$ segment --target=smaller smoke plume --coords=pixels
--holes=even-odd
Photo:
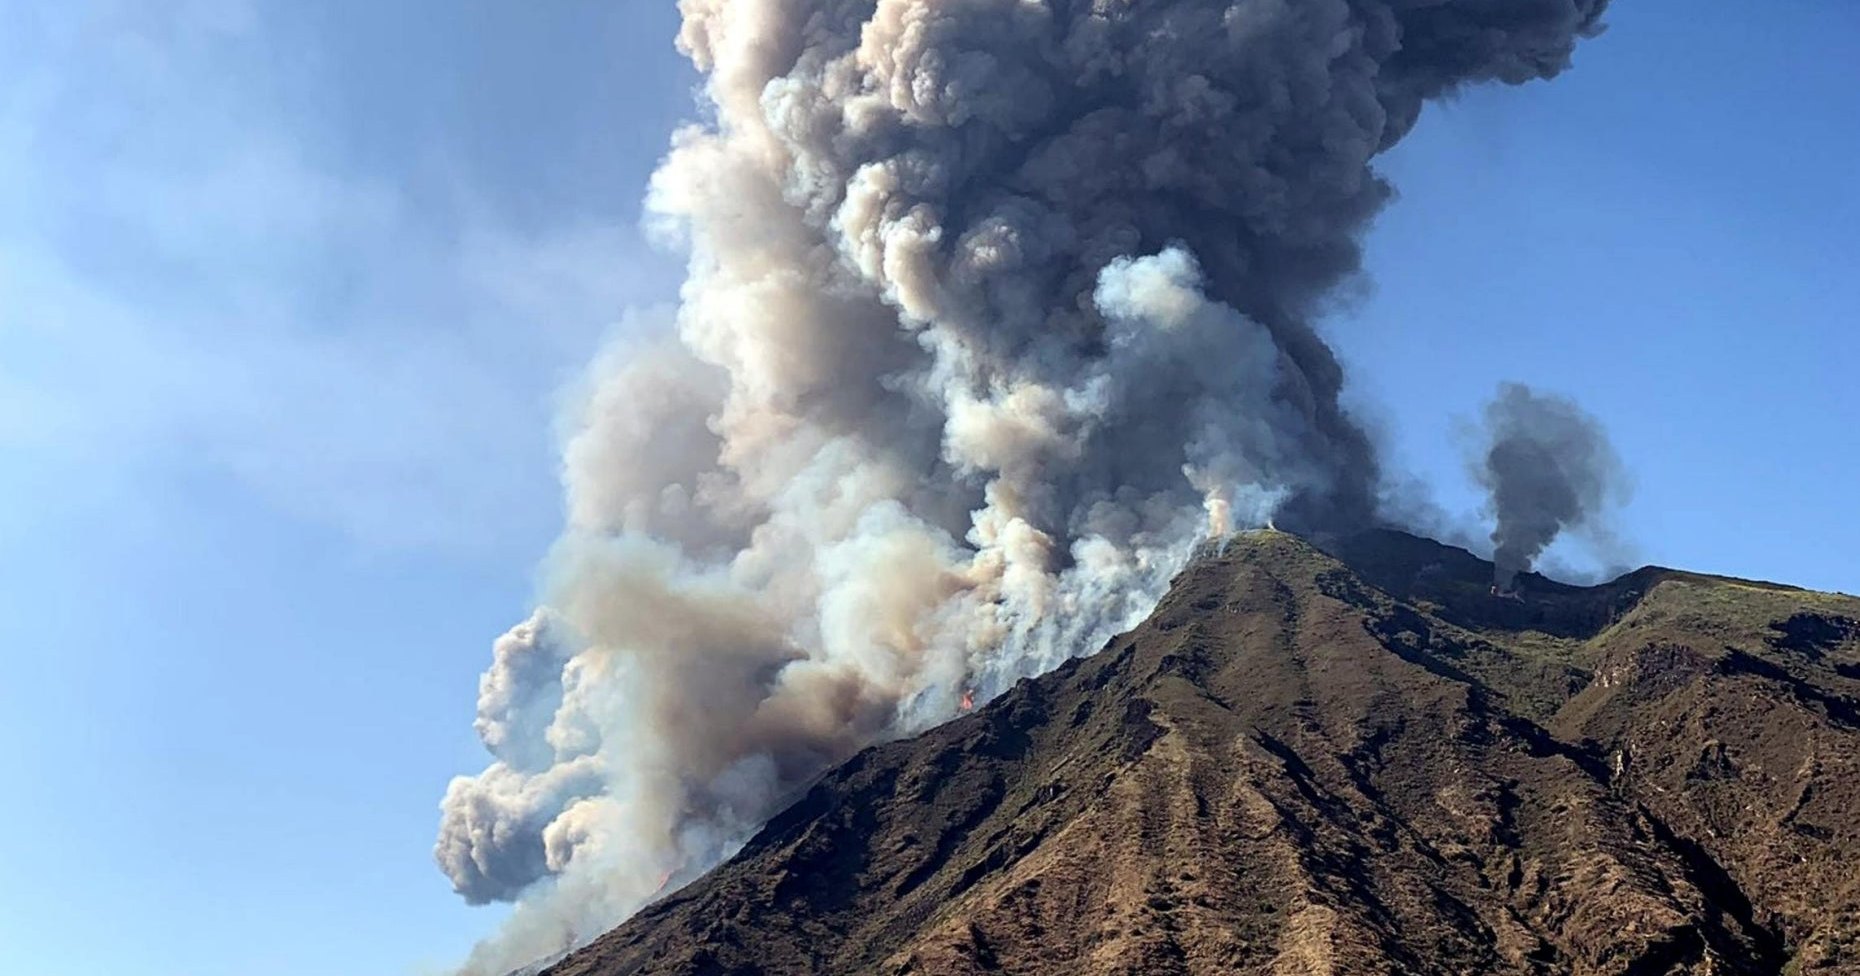
[[[1625,498],[1626,486],[1619,460],[1597,420],[1566,398],[1536,392],[1521,384],[1506,382],[1484,412],[1484,453],[1476,474],[1489,493],[1488,507],[1497,520],[1491,537],[1494,544],[1495,582],[1501,590],[1510,590],[1518,574],[1529,570],[1546,547],[1565,530],[1575,530],[1603,542],[1610,538],[1602,519],[1605,510]]]

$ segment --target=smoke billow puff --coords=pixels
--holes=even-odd
[[[949,717],[967,687],[984,699],[1140,620],[1198,539],[1268,518],[1310,530],[1345,529],[1373,517],[1378,472],[1367,438],[1337,404],[1343,373],[1310,324],[1326,292],[1358,270],[1359,233],[1392,194],[1370,163],[1410,130],[1424,102],[1476,81],[1520,83],[1562,71],[1578,38],[1595,31],[1606,0],[1152,0],[682,0],[681,47],[706,75],[713,122],[680,131],[648,194],[653,229],[691,254],[673,341],[619,350],[598,364],[564,452],[569,521],[549,568],[543,611],[499,642],[480,691],[478,729],[495,761],[447,790],[436,858],[467,899],[519,901],[507,929],[480,948],[468,970],[490,973],[589,937],[724,856],[811,777],[863,746]]]
[[[1566,530],[1575,530],[1605,541],[1610,536],[1603,521],[1607,508],[1623,499],[1627,491],[1621,464],[1598,421],[1570,400],[1534,391],[1521,384],[1505,383],[1484,412],[1485,447],[1476,475],[1489,492],[1488,507],[1496,522],[1492,537],[1497,588],[1509,591],[1519,573],[1528,571],[1545,548]]]

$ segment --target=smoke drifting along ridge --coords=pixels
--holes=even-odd
[[[1504,383],[1484,414],[1487,445],[1477,474],[1489,493],[1488,507],[1497,520],[1491,538],[1494,545],[1495,584],[1509,591],[1519,573],[1529,571],[1542,551],[1563,531],[1573,529],[1605,539],[1609,536],[1602,519],[1608,506],[1625,498],[1626,488],[1621,464],[1598,421],[1568,399],[1533,391],[1522,384]]]
[[[495,762],[447,790],[436,858],[470,901],[519,900],[509,925],[466,968],[490,974],[587,938],[718,861],[817,772],[867,744],[948,718],[966,687],[984,700],[1141,620],[1197,540],[1272,517],[1309,531],[1342,530],[1373,518],[1378,472],[1368,439],[1337,404],[1343,373],[1310,324],[1325,293],[1359,270],[1359,233],[1392,194],[1370,163],[1411,129],[1424,102],[1476,81],[1524,82],[1561,72],[1577,39],[1594,31],[1607,0],[682,0],[681,47],[705,74],[714,121],[679,132],[648,196],[654,227],[691,253],[674,342],[615,351],[599,365],[565,453],[569,522],[550,567],[544,609],[499,641],[481,687],[477,728]]]

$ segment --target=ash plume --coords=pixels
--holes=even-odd
[[[614,351],[597,365],[564,452],[569,521],[548,569],[543,611],[500,643],[480,696],[478,726],[494,763],[447,789],[436,856],[465,898],[519,902],[505,930],[478,949],[466,971],[493,974],[587,938],[718,861],[823,768],[872,743],[952,716],[966,689],[982,701],[1141,620],[1197,540],[1261,522],[1339,532],[1374,518],[1378,471],[1369,439],[1338,405],[1343,371],[1311,324],[1326,293],[1359,271],[1359,235],[1392,194],[1371,163],[1411,129],[1425,102],[1475,82],[1521,83],[1561,72],[1579,38],[1595,32],[1606,0],[1152,0],[681,0],[680,47],[705,74],[711,121],[679,132],[648,193],[651,228],[691,255],[672,342]]]
[[[1501,590],[1511,590],[1518,574],[1530,570],[1540,554],[1562,532],[1573,529],[1607,541],[1608,533],[1602,519],[1608,506],[1624,498],[1626,491],[1621,464],[1598,421],[1568,399],[1536,392],[1521,384],[1505,383],[1486,408],[1484,418],[1485,447],[1477,476],[1488,492],[1488,508],[1497,520],[1491,538],[1494,545],[1495,585]]]

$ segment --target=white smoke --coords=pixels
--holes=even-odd
[[[1357,234],[1390,194],[1369,161],[1408,131],[1423,101],[1482,78],[1516,82],[1557,73],[1606,0],[1407,4],[1373,0],[1171,0],[1140,4],[1015,0],[682,0],[681,46],[705,73],[714,122],[680,131],[648,195],[654,231],[691,254],[673,342],[620,349],[598,363],[565,449],[569,523],[550,563],[544,609],[499,642],[480,691],[478,730],[495,762],[447,789],[436,857],[467,900],[518,900],[509,926],[477,950],[466,972],[497,974],[595,936],[654,896],[715,864],[824,768],[875,742],[952,716],[966,687],[984,700],[1140,621],[1199,539],[1281,517],[1308,529],[1345,528],[1371,516],[1377,472],[1367,440],[1337,405],[1342,371],[1308,324],[1318,299],[1357,269]]]

